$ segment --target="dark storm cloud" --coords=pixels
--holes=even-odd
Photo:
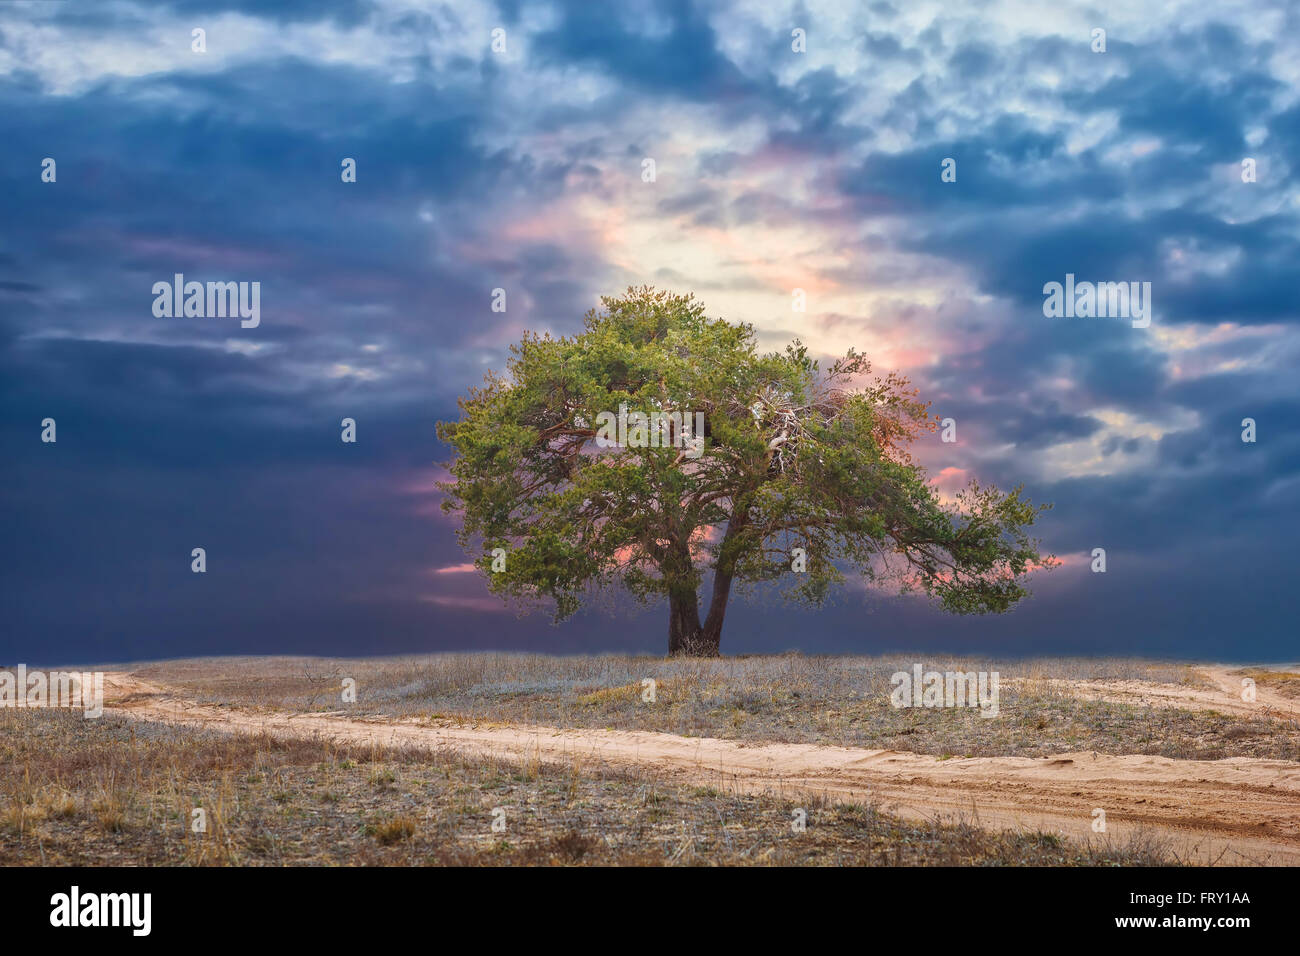
[[[668,22],[668,30],[655,36],[630,24],[631,10],[617,5],[593,5],[576,0],[559,4],[561,22],[535,39],[538,53],[556,62],[595,64],[611,76],[640,92],[667,93],[689,99],[704,100],[757,92],[754,86],[719,49],[713,29],[701,10],[685,0],[667,0],[654,11]]]
[[[1274,95],[1282,89],[1278,80],[1249,66],[1261,51],[1247,49],[1236,30],[1216,23],[1199,34],[1177,34],[1157,50],[1131,50],[1127,58],[1134,66],[1128,75],[1112,79],[1096,92],[1066,96],[1066,104],[1084,111],[1111,109],[1119,112],[1121,127],[1127,131],[1159,136],[1196,150],[1203,161],[1232,162],[1244,156],[1246,127],[1269,114]],[[1194,63],[1221,64],[1226,62],[1240,65],[1229,82],[1212,84],[1187,68]]]

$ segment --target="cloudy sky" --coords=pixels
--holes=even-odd
[[[1300,346],[1296,286],[1300,272],[1300,8],[1282,2],[1044,3],[436,3],[413,0],[194,0],[18,2],[0,4],[0,660],[49,663],[227,653],[373,654],[458,648],[663,651],[667,612],[606,607],[561,626],[503,609],[465,564],[434,485],[447,454],[433,428],[527,330],[573,333],[599,296],[644,283],[699,295],[712,316],[753,322],[765,347],[798,337],[822,355],[858,346],[882,369],[904,371],[959,429],[956,444],[929,438],[917,452],[942,491],[975,476],[1056,503],[1039,532],[1065,566],[1035,582],[1035,596],[1009,616],[953,619],[917,600],[848,589],[816,614],[761,597],[729,613],[724,652],[947,650],[1296,658],[1295,532],[1300,529]],[[155,317],[151,287],[179,272],[188,280],[261,282],[260,326],[244,329],[237,318]],[[1070,273],[1081,280],[1151,282],[1152,322],[1043,316],[1043,286]],[[357,444],[340,442],[341,418],[357,420]],[[208,572],[190,572],[192,548],[206,548]],[[1095,547],[1107,549],[1107,573],[1090,572]],[[507,312],[492,312],[492,289],[507,289]],[[57,442],[41,442],[42,419],[56,419]],[[1257,421],[1257,442],[1241,441],[1245,417]],[[346,157],[356,159],[356,183],[341,182]],[[793,289],[806,291],[807,312],[792,310]],[[940,180],[946,158],[956,160],[956,182]]]

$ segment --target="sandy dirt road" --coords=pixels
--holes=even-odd
[[[1300,719],[1300,699],[1288,698],[1265,686],[1256,686],[1256,700],[1250,703],[1242,699],[1242,677],[1235,673],[1236,668],[1224,666],[1201,666],[1196,669],[1211,682],[1217,685],[1217,689],[1135,681],[1079,681],[1051,679],[1039,681],[1055,689],[1078,697],[1151,707],[1174,707],[1192,710],[1211,710],[1226,714],[1273,717],[1281,719]],[[1003,681],[1012,684],[1017,681]]]
[[[1152,757],[1065,753],[1046,758],[1007,757],[946,759],[904,752],[793,744],[756,745],[730,740],[682,737],[664,733],[358,719],[338,714],[265,713],[199,704],[125,673],[111,673],[105,678],[109,710],[136,718],[225,731],[322,738],[352,743],[452,749],[507,759],[633,767],[708,786],[789,795],[820,793],[836,800],[874,801],[881,809],[906,818],[961,818],[985,827],[1039,829],[1077,839],[1122,840],[1140,832],[1161,841],[1183,860],[1198,863],[1300,865],[1300,763],[1239,757],[1211,762]],[[1106,810],[1107,834],[1092,833],[1093,808]],[[1225,670],[1214,678],[1229,688],[1240,684]]]

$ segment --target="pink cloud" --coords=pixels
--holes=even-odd
[[[442,512],[441,505],[444,495],[436,484],[441,481],[450,481],[453,476],[442,466],[434,466],[417,472],[413,477],[407,477],[399,481],[396,487],[397,493],[420,499],[415,503],[414,513],[420,516],[436,518],[444,522],[453,524],[457,522],[456,516]]]
[[[944,484],[951,485],[955,483],[965,485],[968,473],[966,469],[950,466],[942,469],[929,481],[933,484]]]

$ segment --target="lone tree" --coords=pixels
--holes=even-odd
[[[971,483],[952,505],[943,503],[906,451],[910,441],[938,426],[903,377],[870,378],[870,362],[853,350],[823,372],[797,340],[781,353],[759,354],[751,325],[709,319],[694,298],[644,288],[602,299],[603,309],[589,311],[582,334],[558,339],[529,333],[512,350],[507,377],[492,373],[460,403],[461,420],[437,425],[439,437],[455,449],[442,508],[464,516],[458,539],[467,550],[480,540],[484,549],[477,560],[495,593],[520,599],[552,599],[558,622],[577,612],[586,593],[619,583],[644,603],[666,595],[669,607],[668,653],[716,656],[732,587],[784,579],[790,584],[785,596],[816,606],[848,570],[904,591],[923,590],[952,613],[1005,612],[1027,594],[1022,579],[1034,567],[1054,565],[1025,534],[1040,510],[1019,494]],[[702,621],[699,591],[708,579],[712,595]]]

